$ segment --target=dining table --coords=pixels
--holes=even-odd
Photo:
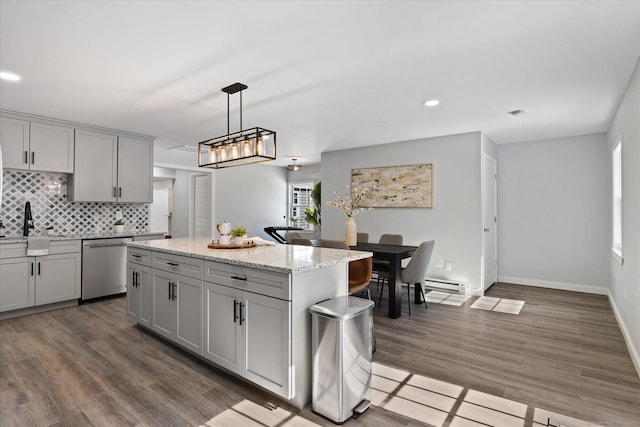
[[[389,273],[388,284],[389,294],[388,317],[393,318],[397,318],[401,316],[401,282],[402,260],[411,257],[415,252],[418,246],[395,245],[359,242],[355,245],[349,247],[354,250],[373,252],[373,261],[384,261],[389,263]],[[416,290],[416,303],[419,303],[419,292]]]

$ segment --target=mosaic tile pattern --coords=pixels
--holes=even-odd
[[[6,237],[12,237],[21,236],[24,217],[24,208],[26,201],[30,202],[36,233],[49,226],[54,226],[54,234],[74,234],[108,232],[113,230],[117,209],[122,211],[127,231],[148,231],[149,211],[148,204],[139,203],[131,204],[101,203],[73,202],[67,201],[67,178],[66,174],[48,173],[36,173],[24,171],[7,170],[3,172],[3,189],[2,206],[0,206],[0,216],[6,228]]]

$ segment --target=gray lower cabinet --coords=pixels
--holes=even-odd
[[[290,374],[291,358],[291,302],[208,282],[204,283],[204,357],[213,362],[263,387],[288,399],[294,396],[293,378]]]
[[[153,292],[152,285],[151,268],[146,266],[132,263],[128,263],[127,268],[127,314],[130,319],[148,328],[152,328],[153,300]]]
[[[202,281],[170,272],[152,269],[153,298],[152,329],[159,334],[202,356],[202,326],[201,303]]]
[[[0,259],[0,276],[2,279],[0,282],[0,312],[2,312],[29,307],[35,305],[35,277],[29,272],[33,262],[27,257]]]
[[[50,255],[34,257],[26,257],[26,244],[22,243],[2,245],[0,252],[0,313],[30,307],[72,300],[80,298],[81,282],[81,264],[80,241],[51,242]]]

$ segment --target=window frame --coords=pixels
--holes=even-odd
[[[622,235],[623,237],[623,199],[624,199],[622,182],[623,178],[622,134],[616,140],[611,150],[612,154],[611,160],[612,174],[612,196],[611,201],[612,205],[611,242],[611,249],[613,257],[622,265],[624,261]]]
[[[286,226],[294,226],[303,228],[303,231],[313,231],[313,226],[307,223],[304,219],[304,211],[306,207],[313,208],[313,201],[310,196],[310,194],[316,182],[312,180],[304,181],[288,182],[287,199],[287,211]],[[308,187],[308,205],[299,204],[299,200],[294,206],[294,187]],[[293,216],[295,206],[299,208],[298,220],[294,223],[290,221]]]

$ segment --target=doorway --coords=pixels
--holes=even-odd
[[[149,221],[149,229],[153,231],[163,232],[171,237],[172,203],[173,179],[161,179],[155,178],[153,185],[153,203],[150,204]]]
[[[497,160],[483,152],[482,169],[482,201],[483,209],[482,213],[483,231],[482,292],[486,292],[490,286],[497,282],[498,278],[497,256],[497,250],[498,246],[497,239]]]

